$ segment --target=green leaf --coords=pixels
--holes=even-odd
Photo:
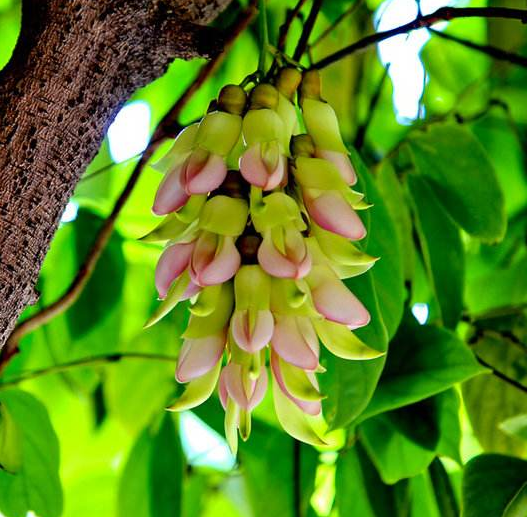
[[[463,479],[463,510],[462,517],[511,517],[515,515],[524,515],[525,507],[523,507],[523,513],[515,513],[514,506],[525,497],[525,490],[524,486],[527,481],[527,461],[508,456],[493,454],[485,454],[473,458],[465,467]],[[510,506],[515,497],[519,498]]]
[[[153,441],[151,462],[150,489],[150,509],[152,517],[179,517],[181,512],[183,468],[184,462],[181,447],[173,419],[170,415],[165,414],[162,420],[161,425]]]
[[[379,303],[380,311],[390,339],[395,335],[403,314],[405,295],[403,264],[403,251],[397,228],[385,201],[384,197],[380,192],[376,182],[356,151],[352,150],[351,155],[352,161],[360,179],[358,190],[364,192],[366,201],[374,205],[367,210],[359,212],[363,217],[368,234],[361,243],[368,254],[380,258],[370,271]]]
[[[76,302],[66,313],[72,337],[77,339],[85,334],[101,322],[105,320],[112,309],[121,299],[124,281],[125,262],[122,247],[122,239],[118,233],[114,232],[98,261],[92,276]],[[78,264],[83,263],[104,220],[95,214],[84,209],[80,209],[77,217],[73,224],[76,255]]]
[[[521,489],[517,493],[507,506],[503,514],[503,517],[523,517],[525,514],[525,510],[527,507],[527,482],[523,484]]]
[[[419,401],[443,391],[457,383],[487,371],[480,366],[467,346],[454,334],[444,329],[428,325],[419,325],[411,315],[407,315],[391,345],[384,370],[373,398],[361,417],[361,419],[392,409],[404,406]]]
[[[518,389],[493,375],[472,379],[462,385],[464,403],[475,435],[485,451],[519,455],[524,454],[527,449],[527,444],[518,437],[505,432],[501,427],[500,423],[517,415],[527,413],[527,397],[519,392]],[[473,347],[476,354],[501,372],[515,380],[527,382],[527,358],[524,351],[502,338],[497,334],[487,332]],[[485,404],[480,403],[484,400]]]
[[[431,397],[422,401],[387,412],[384,415],[393,427],[411,441],[423,448],[434,452],[439,442],[440,434],[438,408],[436,397]]]
[[[435,453],[420,446],[408,439],[393,426],[385,415],[378,415],[360,424],[359,429],[359,435],[369,456],[376,467],[382,480],[388,484],[392,484],[405,478],[412,477],[424,471],[433,460]]]
[[[402,258],[404,274],[404,279],[412,279],[414,268],[414,245],[412,231],[412,222],[408,202],[406,198],[406,194],[396,174],[392,163],[385,159],[380,165],[377,171],[376,183],[388,211],[397,231],[402,252]]]
[[[407,497],[408,487],[407,483],[403,482],[393,485],[387,485],[381,479],[375,467],[368,457],[361,443],[357,442],[353,448],[342,451],[338,458],[335,479],[336,503],[340,516],[381,517],[391,516],[396,517],[408,514],[402,511],[404,507],[404,501]]]
[[[15,474],[0,470],[0,511],[7,517],[25,517],[28,511],[32,511],[40,517],[58,517],[62,512],[62,490],[58,473],[59,465],[59,445],[45,406],[31,395],[25,392],[13,389],[0,392],[0,404],[5,407],[16,428],[21,449],[20,464]]]
[[[331,427],[336,428],[345,426],[354,420],[363,411],[373,394],[387,356],[369,360],[353,361],[341,359],[329,353],[323,347],[322,351],[321,363],[328,371],[318,377],[321,385],[321,392],[328,397],[323,400],[323,407],[324,415]],[[368,272],[358,277],[346,280],[346,284],[364,304],[370,312],[371,322],[365,327],[354,331],[363,343],[377,350],[386,350],[388,338],[380,311],[371,273]]]
[[[478,141],[465,127],[449,124],[435,124],[427,127],[426,131],[414,132],[407,141],[412,155],[416,171],[426,179],[449,214],[467,233],[487,241],[497,241],[504,237],[506,226],[504,200],[502,191],[497,181],[495,171],[484,150]]]
[[[181,513],[182,487],[184,462],[181,447],[172,416],[168,413],[164,413],[157,429],[151,426],[143,431],[134,445],[125,465],[119,484],[118,499],[118,515],[122,517],[180,517]]]
[[[464,252],[458,228],[442,207],[434,193],[422,177],[409,175],[408,184],[413,201],[415,222],[430,284],[439,304],[442,320],[445,326],[449,328],[455,328],[460,318],[463,306],[464,270]]]
[[[266,517],[272,515],[284,517],[293,517],[297,515],[295,507],[295,497],[294,490],[297,482],[300,495],[301,515],[306,515],[314,488],[316,468],[318,463],[318,454],[312,447],[293,440],[282,431],[274,428],[254,418],[251,436],[248,442],[240,444],[240,462],[243,467],[243,473],[255,517]],[[261,497],[266,493],[270,497]]]
[[[439,458],[435,458],[429,467],[430,476],[440,514],[443,517],[459,517],[459,512],[458,505],[448,474]]]

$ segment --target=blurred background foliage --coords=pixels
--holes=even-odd
[[[394,38],[338,61],[322,71],[324,96],[335,108],[356,165],[360,161],[360,186],[374,206],[365,216],[369,231],[365,251],[382,258],[370,273],[347,282],[371,310],[372,324],[358,332],[362,339],[390,349],[386,358],[356,363],[324,356],[328,372],[321,377],[331,445],[322,450],[296,443],[277,426],[269,399],[256,410],[253,434],[233,459],[222,437],[223,414],[217,398],[178,417],[162,409],[179,391],[172,374],[187,316],[184,304],[152,329],[141,329],[156,303],[152,272],[162,248],[136,240],[156,224],[149,208],[161,177],[147,166],[118,219],[117,228],[82,296],[71,309],[24,338],[0,379],[0,512],[7,517],[84,517],[267,516],[454,517],[462,510],[465,517],[527,516],[527,187],[525,144],[527,136],[527,70],[440,36],[443,34],[527,56],[527,30],[519,21],[476,18],[450,21]],[[196,76],[204,60],[175,61],[162,78],[135,93],[118,116],[67,208],[39,278],[40,301],[24,317],[54,302],[69,285],[158,122]],[[324,0],[304,63],[315,61],[377,30],[387,30],[447,4],[435,0]],[[260,48],[255,23],[236,40],[216,73],[201,86],[180,115],[182,125],[201,116],[224,83],[238,83],[256,68]],[[20,27],[20,6],[17,0],[0,0],[0,68],[9,60]],[[271,43],[295,0],[267,0]],[[525,7],[521,0],[466,0],[448,5]],[[215,24],[226,28],[247,3],[235,0]],[[303,27],[297,19],[289,32],[287,51],[291,55]],[[308,0],[300,14],[305,21],[311,4]]]

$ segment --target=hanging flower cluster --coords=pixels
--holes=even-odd
[[[153,212],[167,217],[144,240],[169,241],[156,267],[155,282],[162,302],[147,325],[154,324],[182,300],[190,299],[190,316],[177,366],[176,379],[187,387],[170,409],[179,411],[195,407],[209,398],[218,384],[219,397],[226,412],[225,433],[232,451],[237,449],[238,432],[245,441],[251,432],[251,411],[263,400],[271,374],[276,415],[286,432],[310,444],[323,444],[308,415],[319,415],[322,397],[315,374],[325,371],[319,362],[320,342],[332,353],[342,358],[358,360],[374,358],[381,354],[365,345],[351,331],[369,323],[369,312],[339,279],[355,276],[368,270],[376,259],[362,252],[352,242],[365,237],[366,229],[355,211],[367,208],[363,195],[349,188],[358,181],[341,138],[334,109],[321,98],[319,73],[310,70],[302,75],[294,68],[281,69],[273,84],[260,83],[247,94],[241,86],[226,85],[203,119],[180,132],[168,154],[154,166],[165,173],[154,202]],[[299,118],[305,126],[306,134],[299,134]],[[293,104],[298,91],[300,110]]]

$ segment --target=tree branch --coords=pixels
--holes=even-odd
[[[488,363],[486,361],[476,354],[475,355],[477,361],[483,366],[491,370],[492,374],[499,378],[508,384],[512,386],[525,393],[527,393],[527,386],[525,386],[519,382],[509,377],[505,374]]]
[[[527,67],[527,57],[489,45],[482,45],[463,38],[429,28],[430,32],[439,38],[454,42],[463,46],[487,55],[492,58],[503,61],[523,67]]]
[[[493,18],[500,18],[520,20],[523,23],[527,23],[527,10],[501,7],[469,7],[463,8],[447,7],[443,7],[433,13],[419,17],[412,21],[401,26],[385,31],[374,33],[332,54],[313,64],[312,68],[317,69],[321,69],[332,64],[349,55],[397,35],[404,34],[412,31],[430,26],[440,21],[448,21],[459,18],[470,18],[474,17]]]
[[[113,353],[91,357],[82,358],[69,362],[55,365],[25,372],[13,378],[8,379],[0,383],[0,390],[14,386],[24,381],[33,379],[41,376],[60,373],[75,368],[85,366],[91,366],[107,364],[119,362],[123,359],[129,359],[152,360],[169,362],[173,364],[177,361],[177,357],[173,356],[150,353],[134,352],[123,352],[121,353]]]
[[[322,6],[322,0],[313,0],[311,10],[305,24],[293,56],[293,60],[299,61],[306,50],[308,45],[308,41],[315,24],[318,15]]]
[[[163,74],[170,62],[176,57],[212,56],[220,53],[222,44],[218,31],[198,24],[209,20],[227,0],[24,0],[22,8],[22,29],[11,60],[0,73],[0,169],[3,173],[0,188],[0,346],[4,345],[23,309],[38,298],[34,287],[44,258],[65,207],[83,171],[96,154],[107,128],[122,105],[135,90]]]
[[[137,163],[127,183],[96,237],[93,245],[74,279],[65,293],[57,300],[49,306],[20,323],[14,330],[0,356],[0,371],[16,352],[18,347],[18,343],[23,336],[43,325],[72,306],[79,297],[87,283],[91,277],[101,255],[109,241],[119,214],[130,196],[139,178],[144,167],[164,138],[176,132],[179,126],[177,121],[181,111],[194,94],[219,66],[227,51],[237,38],[250,23],[256,14],[255,1],[247,8],[228,31],[229,37],[224,44],[224,51],[202,67],[196,78],[184,92],[160,122],[153,135],[149,144]]]

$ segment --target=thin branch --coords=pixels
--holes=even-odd
[[[293,56],[294,61],[300,61],[300,59],[306,50],[308,45],[308,41],[313,29],[318,15],[322,6],[322,0],[313,0],[313,2],[310,13],[305,23],[299,40]]]
[[[459,18],[496,18],[515,19],[527,24],[527,10],[501,7],[467,7],[463,8],[447,7],[443,7],[430,14],[419,17],[412,21],[401,26],[392,29],[371,34],[348,46],[324,58],[313,65],[312,68],[317,69],[321,69],[332,64],[349,55],[397,35],[404,34],[419,29],[428,27],[440,21],[448,21]]]
[[[299,15],[300,11],[304,4],[305,4],[306,0],[298,0],[298,1],[295,7],[287,12],[286,18],[284,23],[280,26],[279,31],[277,46],[278,50],[283,52],[285,49],[287,37],[292,24],[295,18]]]
[[[23,336],[43,325],[72,306],[79,297],[92,275],[100,257],[109,241],[119,214],[130,196],[141,174],[144,167],[155,151],[164,137],[173,133],[174,129],[179,127],[177,120],[182,109],[210,75],[217,69],[230,47],[252,20],[256,14],[255,1],[253,1],[247,10],[242,13],[231,29],[226,32],[229,36],[225,43],[223,52],[204,65],[195,80],[185,91],[163,118],[156,129],[148,146],[137,163],[124,188],[116,202],[110,214],[99,231],[92,247],[74,279],[65,293],[55,302],[23,321],[15,328],[0,355],[0,372],[18,349],[18,343]]]
[[[457,43],[463,46],[487,55],[495,59],[508,62],[523,67],[527,67],[527,57],[522,56],[490,45],[479,44],[463,38],[430,28],[429,31],[434,35],[440,38]]]
[[[163,361],[173,363],[177,362],[177,357],[159,354],[135,352],[124,352],[120,353],[114,353],[78,359],[70,362],[54,365],[30,371],[24,372],[16,377],[8,379],[0,383],[0,389],[14,386],[24,381],[30,380],[41,376],[60,373],[72,369],[85,366],[91,366],[109,364],[118,362],[124,359],[131,359],[150,360]]]
[[[527,393],[527,387],[515,380],[509,377],[505,374],[488,363],[486,361],[476,354],[475,355],[477,361],[483,366],[491,370],[492,374],[499,378],[505,382],[523,392]]]

